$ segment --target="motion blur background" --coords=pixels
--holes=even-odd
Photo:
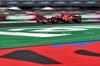
[[[48,17],[50,17],[54,15],[54,14],[69,13],[77,13],[83,16],[81,17],[86,20],[87,19],[91,21],[91,19],[96,21],[99,21],[100,15],[99,16],[100,12],[100,1],[98,0],[0,0],[0,14],[38,14]],[[5,21],[6,20],[10,18],[6,15]],[[37,20],[36,18],[35,20]]]
[[[0,5],[1,7],[0,8],[1,12],[10,7],[13,6],[19,7],[21,10],[20,14],[21,13],[28,13],[26,12],[31,13],[37,13],[41,14],[48,13],[59,13],[64,12],[65,13],[70,11],[71,12],[78,12],[76,11],[81,12],[93,12],[98,13],[100,11],[99,7],[100,9],[100,1],[98,0],[93,0],[95,1],[91,0],[0,0]],[[42,11],[44,10],[53,10],[51,11]],[[44,8],[46,9],[43,9]]]

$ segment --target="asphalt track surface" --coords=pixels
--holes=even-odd
[[[43,26],[56,25],[65,25],[78,24],[95,24],[100,23],[100,22],[84,22],[82,23],[65,23],[61,24],[63,23],[59,24],[55,24],[47,23],[49,24],[36,23],[12,23],[0,24],[0,28],[4,28],[17,27],[21,27],[34,26]]]

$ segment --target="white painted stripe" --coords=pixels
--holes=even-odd
[[[0,31],[0,34],[3,35],[11,35],[20,36],[24,36],[37,37],[51,37],[60,36],[67,35],[71,35],[69,34],[48,34],[36,33],[30,33],[18,32],[4,32]]]

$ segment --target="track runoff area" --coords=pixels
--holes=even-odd
[[[96,24],[92,23],[94,24],[65,24],[61,25],[61,24],[54,25],[36,26],[20,27],[16,26],[18,27],[3,28],[5,27],[1,28],[0,29],[0,62],[0,66],[100,66],[100,61],[99,63],[100,57],[100,23]]]

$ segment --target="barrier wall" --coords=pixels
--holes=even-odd
[[[9,14],[3,15],[5,14],[0,14],[0,21],[18,21],[23,20],[21,21],[26,20],[32,21],[40,19],[44,16],[43,15],[37,14]]]
[[[6,20],[31,20],[32,21],[37,20],[42,18],[43,16],[39,14],[7,14],[6,16]]]

